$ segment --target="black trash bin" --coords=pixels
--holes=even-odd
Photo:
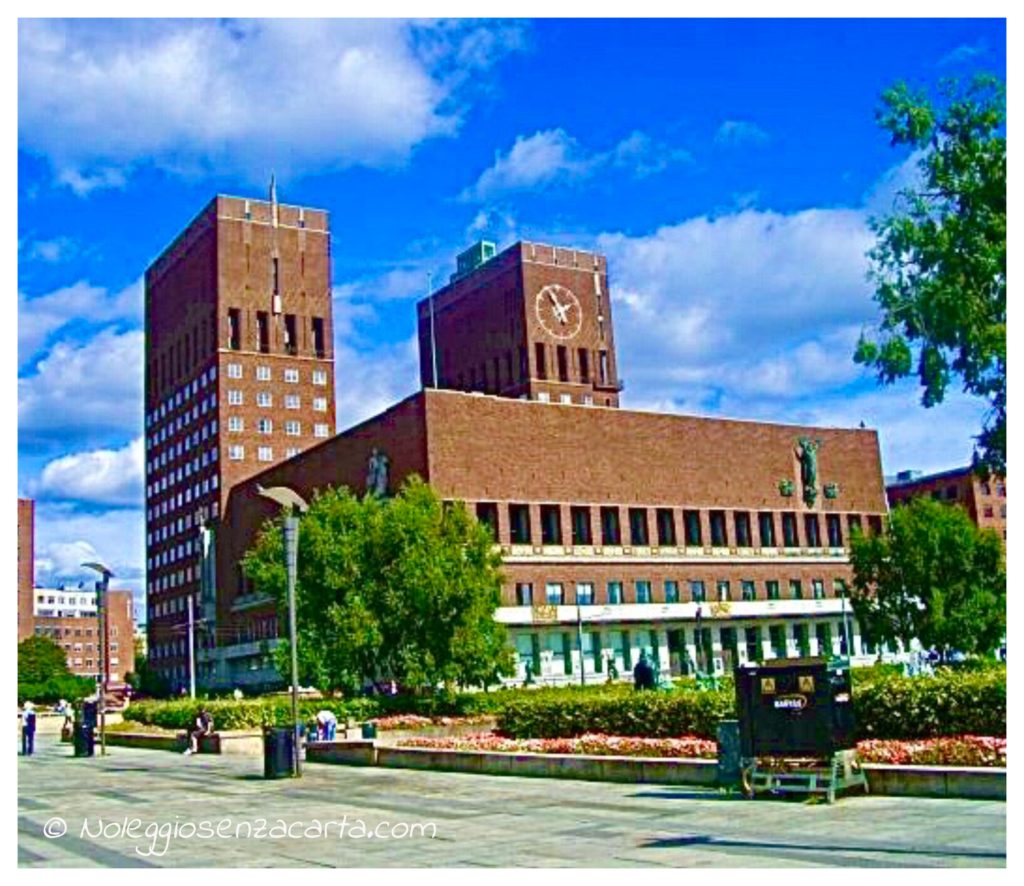
[[[92,757],[95,753],[95,733],[94,728],[86,723],[76,723],[73,730],[73,748],[75,757]]]
[[[264,731],[264,776],[269,779],[294,776],[295,731],[293,727],[266,727]]]

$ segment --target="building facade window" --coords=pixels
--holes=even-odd
[[[623,600],[622,582],[618,581],[610,581],[607,585],[607,596],[608,604],[612,605],[621,604]]]
[[[273,460],[273,451],[271,447],[260,446],[262,447],[258,447],[258,460],[262,462],[268,462]]]
[[[699,603],[706,602],[706,594],[703,580],[690,580],[689,583],[690,594],[692,602]]]
[[[684,515],[685,539],[687,546],[702,546],[702,533],[699,512],[692,510],[685,510]]]
[[[295,384],[299,382],[299,373],[298,369],[292,368],[286,368],[283,372],[283,378],[286,383]]]
[[[747,601],[751,601],[756,600],[756,591],[755,582],[752,580],[741,580],[741,592],[742,600]]]
[[[752,538],[750,516],[748,512],[735,512],[734,517],[734,521],[737,547],[747,548],[752,546]]]
[[[510,504],[508,508],[509,512],[510,539],[512,544],[529,544],[531,540],[529,505],[521,504]]]
[[[314,425],[314,436],[320,438],[326,438],[328,435],[328,426],[325,424],[318,424],[320,423]]]
[[[228,447],[229,459],[233,461],[239,461],[244,459],[244,446],[238,445],[232,445]]]
[[[621,532],[619,514],[618,508],[610,507],[602,507],[600,512],[601,516],[602,534],[602,545],[617,546],[621,544]]]
[[[717,596],[719,602],[726,602],[731,599],[730,584],[729,580],[719,580],[717,583]]]
[[[664,584],[665,598],[665,603],[679,603],[679,597],[678,582],[675,580],[665,580]]]
[[[548,605],[562,605],[564,602],[564,591],[562,583],[551,582],[546,583],[546,601]]]
[[[532,606],[533,602],[533,587],[531,583],[516,583],[515,589],[516,591],[516,604],[519,606]]]
[[[242,417],[238,416],[229,416],[228,421],[228,428],[229,432],[240,432],[244,430],[244,421]]]
[[[327,412],[327,398],[318,397],[313,399],[313,407],[314,411],[321,412]]]
[[[674,516],[672,509],[666,508],[658,508],[656,512],[656,520],[659,546],[676,546],[676,532]]]
[[[228,405],[243,405],[243,393],[239,390],[228,390]]]
[[[641,604],[648,604],[652,602],[651,587],[650,581],[644,580],[637,580],[635,583],[636,599],[636,603]]]
[[[273,430],[273,421],[268,418],[260,418],[257,422],[257,429],[260,434],[270,434]]]
[[[241,364],[233,363],[229,363],[227,366],[227,377],[233,379],[238,379],[242,378],[242,368]]]
[[[789,584],[791,600],[799,600],[803,598],[802,584],[800,579],[790,579]]]
[[[323,370],[313,370],[312,375],[312,383],[316,386],[325,386],[327,383],[327,373]]]
[[[591,545],[592,541],[590,515],[590,509],[587,507],[573,506],[570,511],[572,526],[572,541],[573,545]]]
[[[833,548],[839,548],[843,546],[842,523],[840,516],[836,514],[830,514],[826,516],[826,524],[829,546]]]
[[[785,547],[790,548],[799,546],[797,531],[796,514],[789,512],[784,512],[782,516],[783,542]]]
[[[711,537],[711,543],[713,547],[727,547],[725,515],[723,511],[714,510],[709,512],[709,518]]]
[[[284,426],[286,435],[291,436],[299,436],[301,433],[301,426],[299,421],[286,421]]]
[[[820,525],[817,514],[804,514],[805,526],[805,536],[808,547],[817,548],[821,547]]]
[[[819,600],[825,598],[824,580],[819,579],[812,579],[812,586],[813,598]]]
[[[562,532],[559,505],[540,505],[540,515],[542,535],[542,545],[562,545]]]
[[[586,582],[576,584],[576,600],[579,605],[592,605],[594,602],[594,587],[592,583]]]
[[[765,582],[766,588],[766,595],[768,600],[780,600],[780,594],[779,581],[775,580],[768,580]]]
[[[649,542],[647,518],[647,510],[643,508],[629,508],[630,540],[631,545],[642,546],[647,546]]]

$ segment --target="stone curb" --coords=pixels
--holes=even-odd
[[[522,753],[480,752],[445,749],[374,746],[371,741],[312,742],[307,749],[307,762],[348,765],[375,765],[386,768],[402,768],[495,775],[527,776],[629,783],[653,783],[669,785],[714,786],[717,782],[717,764],[715,760]],[[1006,800],[1006,769],[992,767],[897,766],[878,764],[864,764],[871,794],[882,795]]]

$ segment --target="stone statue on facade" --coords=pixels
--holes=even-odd
[[[798,448],[796,453],[801,465],[801,479],[803,490],[803,499],[808,506],[813,506],[817,497],[818,451],[821,445],[821,440],[813,440],[807,437],[800,437],[798,441]]]
[[[387,455],[374,447],[370,456],[367,475],[366,488],[367,493],[382,498],[388,494],[390,461]]]

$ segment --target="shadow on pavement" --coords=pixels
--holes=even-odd
[[[945,850],[907,847],[889,844],[859,845],[849,844],[839,845],[741,840],[705,835],[682,835],[677,837],[659,838],[648,840],[638,844],[643,848],[682,848],[694,846],[705,846],[717,848],[746,848],[771,851],[808,851],[812,852],[831,851],[847,853],[859,852],[922,856],[961,857],[1006,859],[1005,853],[966,849]]]

